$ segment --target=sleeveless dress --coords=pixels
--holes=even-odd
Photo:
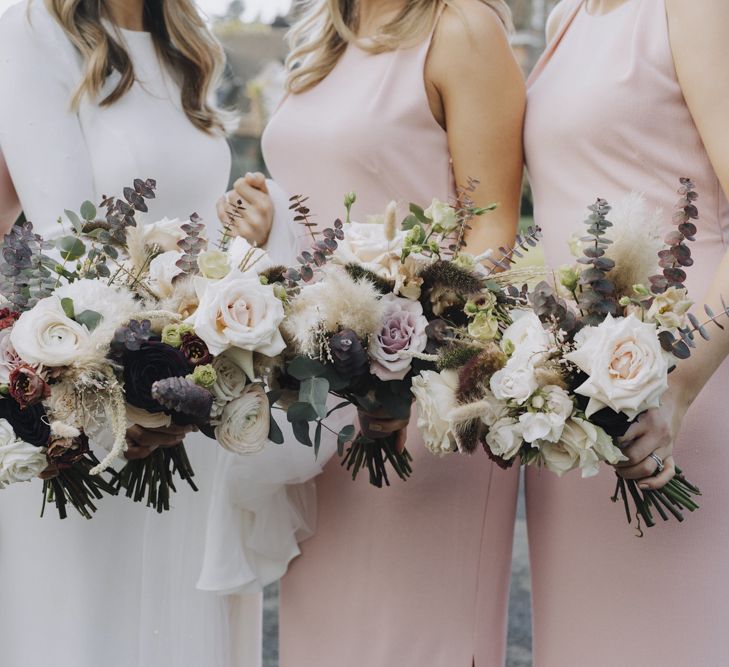
[[[493,466],[486,456],[434,458],[424,447],[412,417],[407,446],[414,457],[414,476],[406,482],[394,479],[391,488],[372,488],[363,475],[354,483],[335,456],[318,479],[318,520],[315,536],[302,544],[302,554],[292,565],[281,583],[281,667],[423,667],[465,667],[503,664],[505,654],[506,612],[517,485],[516,470],[508,474]],[[393,199],[406,211],[409,202],[429,203],[434,196],[444,200],[455,193],[446,134],[430,112],[424,82],[424,67],[431,39],[417,47],[374,55],[350,44],[332,72],[314,88],[287,98],[272,119],[263,137],[264,156],[275,180],[290,193],[307,195],[316,220],[325,225],[343,215],[343,196],[351,190],[357,193],[353,219],[382,212]]]
[[[87,521],[72,513],[62,522],[51,512],[40,520],[41,483],[17,484],[0,491],[0,642],[3,667],[97,667],[227,667],[257,664],[259,651],[255,640],[244,647],[253,657],[241,655],[236,644],[247,629],[257,634],[256,624],[233,625],[239,611],[236,598],[197,591],[195,585],[200,572],[208,507],[218,446],[212,440],[192,434],[186,441],[201,492],[195,494],[183,484],[174,498],[172,511],[163,516],[121,497],[105,499],[93,520]],[[185,218],[196,211],[208,222],[217,221],[214,204],[227,185],[231,158],[224,138],[199,132],[181,110],[179,89],[158,60],[149,33],[120,31],[139,79],[121,100],[106,109],[86,100],[76,114],[70,110],[70,99],[81,75],[81,59],[41,0],[12,7],[0,19],[0,146],[25,214],[43,235],[57,234],[56,220],[66,207],[76,209],[86,199],[98,202],[103,194],[117,194],[136,177],[155,177],[159,188],[145,220],[154,221],[166,216]],[[112,74],[101,95],[117,82]]]
[[[571,475],[562,479],[530,469],[527,478],[527,510],[533,584],[534,632],[534,663],[536,667],[611,667],[617,663],[647,667],[671,665],[713,667],[726,664],[729,653],[729,517],[726,512],[726,478],[729,473],[729,417],[724,396],[729,382],[729,363],[722,364],[687,414],[675,450],[676,462],[703,492],[700,511],[688,515],[684,523],[660,521],[639,540],[627,525],[621,506],[610,503],[616,478],[607,467],[596,479],[583,480]],[[531,78],[526,126],[526,153],[534,197],[536,222],[543,227],[546,262],[554,267],[570,261],[566,241],[587,216],[586,206],[599,196],[616,202],[632,191],[644,192],[649,210],[661,207],[669,230],[679,176],[692,177],[700,195],[699,234],[691,250],[696,264],[689,269],[688,287],[698,309],[725,252],[729,238],[729,207],[684,99],[673,64],[665,6],[663,0],[630,0],[606,16],[589,15],[582,1],[570,0],[564,24]]]

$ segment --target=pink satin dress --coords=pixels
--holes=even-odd
[[[729,363],[723,363],[688,413],[675,452],[677,463],[702,490],[701,509],[680,524],[674,521],[648,529],[641,540],[627,524],[622,506],[610,503],[616,478],[607,466],[598,478],[583,480],[573,474],[561,478],[531,469],[527,477],[528,524],[533,582],[534,667],[612,667],[617,664],[644,667],[717,667],[729,661],[729,525],[727,479],[729,475],[729,413],[726,406]],[[607,15],[589,15],[581,0],[569,0],[565,21],[530,80],[526,135],[528,169],[534,193],[536,222],[543,227],[546,259],[552,267],[571,261],[566,241],[587,216],[586,206],[599,196],[616,202],[632,191],[644,193],[649,209],[663,208],[668,231],[680,176],[692,177],[699,192],[700,221],[697,242],[691,244],[695,265],[689,269],[688,288],[699,305],[727,248],[729,237],[729,207],[677,82],[663,0],[629,0]]]
[[[506,613],[518,477],[494,467],[486,456],[435,458],[423,445],[412,420],[407,445],[414,458],[414,475],[407,483],[393,478],[391,488],[372,488],[363,474],[354,483],[335,456],[318,479],[318,523],[315,536],[302,544],[302,552],[282,581],[280,654],[282,667],[462,667],[503,665],[505,657]],[[349,190],[358,193],[353,219],[382,212],[391,200],[397,200],[405,211],[409,202],[429,203],[434,196],[444,200],[455,193],[446,134],[432,116],[424,84],[424,67],[430,40],[415,48],[373,55],[351,45],[326,79],[305,93],[289,96],[272,119],[264,136],[264,155],[274,178],[290,193],[308,195],[317,221],[325,226],[344,214],[343,197]]]

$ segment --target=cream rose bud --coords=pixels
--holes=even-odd
[[[511,460],[518,454],[524,442],[522,430],[522,426],[516,419],[509,417],[504,417],[493,424],[486,437],[486,443],[493,454],[505,460]]]
[[[418,302],[398,297],[392,294],[386,294],[381,301],[384,305],[384,311],[380,329],[371,338],[368,350],[371,361],[370,371],[383,381],[404,379],[412,366],[412,353],[424,352],[428,339],[426,331],[428,322],[423,313],[422,305]]]
[[[201,273],[206,279],[217,280],[224,278],[229,273],[231,268],[228,253],[218,250],[205,251],[199,254],[197,260],[198,267]]]
[[[153,258],[149,266],[149,277],[150,285],[157,295],[163,298],[170,296],[173,292],[174,286],[173,280],[184,272],[175,263],[182,257],[182,253],[177,251],[168,251],[160,254]]]
[[[417,412],[417,425],[424,440],[425,445],[434,455],[443,456],[457,450],[456,440],[450,415],[457,406],[456,393],[458,389],[458,375],[456,371],[448,370],[439,373],[432,371],[424,371],[413,379],[411,391],[415,397]]]
[[[539,447],[539,452],[542,463],[547,469],[561,477],[561,476],[577,467],[579,463],[579,458],[572,449],[566,447],[564,443],[561,441],[557,443],[542,442]]]
[[[261,451],[267,443],[270,426],[270,409],[268,399],[264,388],[259,384],[251,384],[244,389],[240,396],[226,405],[220,418],[220,423],[215,430],[216,439],[226,449],[237,454],[251,454]]]
[[[610,437],[604,430],[588,421],[577,417],[569,420],[565,425],[559,445],[564,449],[568,456],[571,456],[575,463],[574,467],[579,467],[583,478],[593,477],[599,473],[599,461],[607,461],[613,464],[625,459],[619,450],[614,446]]]
[[[532,311],[512,311],[511,315],[514,322],[504,331],[501,344],[513,349],[512,357],[516,357],[532,366],[544,361],[546,355],[552,346],[552,342],[549,334],[544,328],[537,315]]]
[[[498,321],[491,311],[482,311],[475,315],[468,325],[468,334],[474,338],[483,341],[487,341],[494,340],[498,334],[499,330],[499,325]]]
[[[575,338],[577,349],[564,356],[590,377],[575,391],[579,394],[591,398],[585,412],[588,417],[605,407],[624,414],[631,420],[646,410],[659,407],[661,398],[668,387],[668,363],[664,355],[653,324],[641,322],[635,315],[616,319],[609,315],[599,326],[583,328]]]
[[[505,367],[492,375],[490,382],[490,388],[496,399],[507,402],[514,401],[519,405],[524,404],[538,388],[538,384],[532,366],[524,361],[512,357]]]
[[[157,222],[149,224],[143,226],[143,236],[145,245],[150,246],[157,246],[162,252],[175,251],[179,250],[178,242],[187,237],[181,227],[186,223],[177,218],[171,219],[165,217]]]
[[[55,367],[70,365],[80,358],[91,354],[94,350],[94,344],[87,328],[71,319],[64,313],[60,300],[55,295],[41,300],[31,309],[23,313],[13,327],[10,337],[10,342],[21,359],[27,363]]]
[[[426,218],[431,221],[432,225],[443,232],[450,232],[455,230],[458,226],[458,216],[456,210],[448,204],[437,199],[433,199],[431,205],[424,212]]]
[[[199,305],[194,315],[187,320],[193,325],[196,333],[206,343],[212,355],[218,355],[233,346],[249,352],[259,352],[268,356],[275,356],[283,351],[286,346],[278,328],[284,320],[284,308],[280,300],[276,297],[272,286],[262,285],[257,275],[242,273],[235,269],[220,281],[210,282],[202,280],[197,282]]]
[[[668,329],[676,329],[686,326],[687,314],[693,303],[688,297],[686,288],[669,287],[664,293],[655,296],[652,304],[646,315],[646,321],[655,322]]]
[[[5,419],[0,419],[0,489],[10,484],[28,481],[40,475],[48,465],[44,449],[39,448],[17,439],[11,425]]]

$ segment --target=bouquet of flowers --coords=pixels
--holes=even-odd
[[[613,465],[625,460],[617,441],[643,412],[658,407],[668,386],[668,375],[678,360],[688,358],[696,334],[708,339],[707,324],[719,324],[716,315],[707,307],[707,321],[703,324],[688,310],[692,305],[685,288],[686,268],[693,264],[689,244],[697,232],[697,194],[690,180],[682,178],[679,203],[673,219],[676,227],[662,243],[656,225],[646,224],[641,199],[629,199],[613,240],[608,239],[610,205],[602,199],[591,205],[586,234],[575,243],[582,253],[575,266],[561,269],[558,284],[540,283],[532,289],[506,288],[519,303],[509,314],[507,323],[462,366],[437,374],[424,374],[413,386],[420,411],[437,414],[423,430],[430,448],[442,454],[454,451],[473,452],[480,444],[502,467],[509,467],[519,458],[523,464],[543,466],[560,476],[576,468],[587,478],[597,474],[602,461]],[[629,523],[634,515],[649,527],[655,524],[653,511],[665,521],[671,516],[683,520],[682,510],[695,511],[697,490],[678,469],[676,477],[659,491],[641,490],[636,482],[618,477],[614,501],[622,499]],[[472,308],[473,323],[479,312]]]
[[[411,387],[420,373],[434,367],[439,349],[448,347],[456,329],[465,324],[464,308],[467,303],[491,302],[494,319],[505,317],[509,298],[479,263],[488,262],[492,269],[508,264],[508,259],[492,260],[490,252],[478,258],[464,252],[464,236],[473,218],[485,214],[490,208],[476,208],[468,196],[474,183],[461,190],[458,207],[434,200],[426,210],[412,203],[409,215],[399,224],[395,202],[390,204],[385,213],[362,223],[350,220],[354,194],[345,197],[346,221],[337,220],[331,228],[320,230],[311,222],[305,200],[299,197],[292,199],[297,219],[311,232],[313,247],[298,258],[299,266],[287,270],[283,276],[288,294],[287,314],[283,326],[290,347],[279,380],[282,390],[295,395],[286,408],[296,439],[318,451],[326,419],[337,409],[352,405],[359,411],[359,433],[351,423],[335,433],[343,463],[355,479],[362,468],[368,470],[370,483],[378,487],[389,483],[388,466],[404,481],[411,473],[411,456],[398,442],[396,433],[378,429],[383,418],[404,425],[409,418],[412,404]],[[519,239],[521,249],[536,244],[536,229]],[[329,394],[341,400],[334,405],[327,404]],[[316,423],[312,441],[310,425]]]
[[[266,444],[269,426],[269,403],[257,371],[266,372],[268,355],[277,356],[285,346],[278,328],[283,319],[283,303],[257,271],[266,269],[266,254],[223,232],[220,249],[208,251],[203,226],[195,214],[186,222],[166,219],[151,225],[137,226],[135,213],[148,211],[145,200],[155,197],[155,181],[135,180],[133,188],[124,188],[124,199],[104,198],[102,218],[90,202],[84,203],[79,214],[65,211],[72,228],[51,244],[34,233],[31,222],[16,227],[5,237],[0,265],[2,295],[7,299],[0,332],[1,432],[7,436],[8,457],[0,458],[0,481],[22,481],[40,475],[44,480],[44,499],[54,501],[62,518],[68,501],[87,519],[96,508],[93,501],[125,487],[127,495],[163,511],[168,508],[176,474],[194,489],[192,469],[183,445],[158,449],[148,458],[128,462],[118,473],[109,469],[126,448],[126,431],[132,424],[154,429],[175,424],[195,427],[238,454],[256,451]],[[109,452],[99,462],[88,443],[104,444]]]

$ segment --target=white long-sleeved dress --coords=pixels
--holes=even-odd
[[[218,448],[213,441],[200,436],[188,438],[188,450],[196,470],[200,493],[180,487],[171,512],[164,516],[124,498],[107,499],[91,522],[74,515],[62,523],[51,512],[39,519],[41,495],[38,482],[16,485],[0,491],[0,663],[5,667],[223,667],[256,665],[259,648],[255,613],[239,614],[237,596],[223,596],[195,589],[202,562],[208,509]],[[41,234],[52,235],[57,229],[56,220],[65,208],[76,208],[86,199],[98,202],[102,194],[117,194],[135,178],[156,178],[159,189],[145,220],[153,221],[165,216],[185,218],[195,211],[210,223],[216,220],[214,204],[227,185],[231,159],[225,139],[196,130],[181,110],[179,89],[158,59],[149,33],[118,31],[133,61],[138,81],[120,101],[104,109],[87,99],[75,113],[69,103],[81,76],[81,59],[41,0],[30,0],[9,9],[0,20],[0,147],[25,213]],[[101,96],[115,85],[118,74],[110,75]],[[246,603],[258,605],[256,597]]]

